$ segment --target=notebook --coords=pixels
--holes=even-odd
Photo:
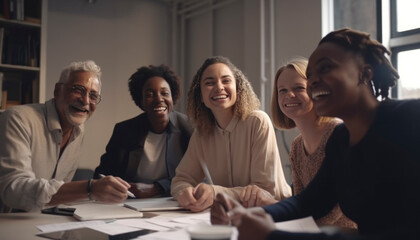
[[[139,218],[143,216],[142,212],[132,210],[122,206],[121,204],[106,204],[94,202],[87,203],[71,206],[77,209],[75,211],[72,216],[81,221],[90,220],[116,219],[121,218]]]
[[[155,211],[172,210],[185,209],[179,205],[178,202],[171,197],[167,197],[165,198],[159,198],[137,199],[131,199],[127,200],[124,204],[125,207],[139,211],[143,212],[148,211]]]

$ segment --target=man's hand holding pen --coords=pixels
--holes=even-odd
[[[120,178],[119,177],[115,177],[111,176],[110,177],[114,178],[126,186],[127,186],[127,183],[129,186],[130,187],[132,186],[126,182]],[[132,198],[136,198],[134,194],[127,189],[126,192],[128,196]],[[99,174],[100,178],[102,179],[107,177],[108,176],[102,175],[104,174]]]
[[[108,176],[101,175],[102,178],[93,180],[91,184],[90,195],[91,199],[97,200],[106,203],[118,203],[122,202],[127,199],[128,192],[127,192],[130,187],[130,184],[118,177]]]

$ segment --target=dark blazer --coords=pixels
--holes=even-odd
[[[145,139],[150,129],[149,120],[144,112],[136,117],[116,124],[110,140],[106,147],[106,153],[102,154],[100,164],[95,170],[94,178],[99,178],[99,174],[117,176],[128,182],[135,182],[137,171],[139,164],[139,160],[130,162],[129,157],[131,151],[139,150],[143,153]],[[188,146],[189,140],[193,130],[192,126],[189,122],[184,114],[173,111],[170,114],[170,121],[166,130],[167,134],[166,144],[166,154],[165,159],[168,178],[160,179],[155,182],[161,186],[165,193],[164,195],[170,195],[170,187],[172,178],[175,176],[175,170],[182,158]]]

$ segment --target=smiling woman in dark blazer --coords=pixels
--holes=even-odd
[[[151,65],[139,68],[129,79],[129,90],[133,100],[144,112],[133,118],[116,124],[111,138],[106,148],[106,152],[102,155],[100,164],[95,170],[95,178],[99,178],[100,174],[118,176],[131,184],[130,190],[139,198],[144,198],[156,196],[169,196],[171,181],[175,174],[175,170],[188,146],[192,128],[185,115],[173,110],[174,105],[180,96],[180,78],[166,65],[155,66]]]

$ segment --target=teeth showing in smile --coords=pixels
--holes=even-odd
[[[168,108],[164,107],[158,107],[153,109],[155,111],[164,111]]]
[[[298,103],[288,103],[290,104],[285,104],[286,107],[295,107],[299,105]]]
[[[312,92],[312,99],[315,99],[320,97],[329,95],[331,93],[328,91],[320,91],[316,92]]]
[[[229,97],[226,95],[220,95],[212,97],[213,100],[224,99],[225,99]]]
[[[81,112],[87,112],[85,113],[90,112],[86,109],[80,108],[73,106],[72,106],[76,111]]]

